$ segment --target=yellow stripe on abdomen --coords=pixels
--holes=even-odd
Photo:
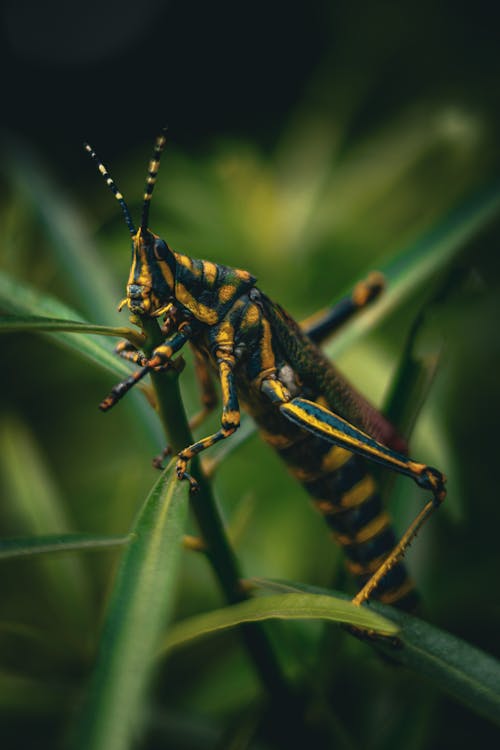
[[[360,505],[372,495],[376,490],[375,481],[371,475],[366,475],[363,479],[342,495],[339,504],[342,509],[351,508]]]

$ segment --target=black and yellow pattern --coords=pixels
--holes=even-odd
[[[278,452],[298,481],[302,483],[339,544],[344,548],[348,567],[361,589],[354,601],[359,604],[371,596],[406,609],[415,607],[416,593],[401,560],[409,543],[427,518],[445,497],[443,474],[406,456],[406,445],[387,420],[343,379],[317,345],[380,294],[384,283],[380,274],[372,274],[335,307],[307,321],[302,327],[256,288],[256,280],[249,272],[190,257],[174,251],[148,228],[149,208],[166,139],[165,131],[156,140],[147,175],[140,229],[136,231],[123,198],[91,148],[86,146],[123,210],[132,238],[133,252],[126,297],[122,302],[135,315],[163,318],[164,341],[148,358],[128,343],[118,344],[117,353],[142,368],[117,386],[101,404],[103,411],[110,408],[148,372],[170,366],[173,357],[188,341],[193,348],[204,409],[196,419],[198,425],[216,402],[210,371],[216,373],[221,389],[221,428],[178,453],[177,472],[180,479],[187,479],[195,490],[197,482],[186,472],[191,458],[234,433],[240,425],[240,402],[255,419],[265,440]],[[368,465],[371,461],[408,476],[433,495],[398,543]]]
[[[166,128],[164,128],[161,133],[157,136],[154,147],[153,153],[149,163],[143,200],[143,207],[140,227],[143,233],[148,230],[149,208],[151,199],[159,170],[161,155],[166,144]]]
[[[84,149],[96,163],[99,171],[104,178],[108,186],[121,207],[130,233],[133,236],[137,233],[128,207],[120,191],[104,165],[97,156],[95,152],[88,143],[84,143]]]

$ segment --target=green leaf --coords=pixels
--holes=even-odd
[[[12,521],[12,525],[23,534],[47,535],[56,532],[66,534],[72,531],[65,504],[46,464],[38,446],[28,429],[18,419],[11,416],[4,419],[0,425],[0,463],[5,484],[4,511]],[[40,570],[43,577],[47,601],[61,623],[65,622],[69,631],[80,644],[90,631],[91,609],[91,582],[83,563],[77,556],[71,559],[40,559]]]
[[[112,336],[126,338],[135,342],[139,345],[142,341],[141,337],[134,331],[125,327],[115,327],[98,325],[79,321],[45,317],[33,315],[0,315],[0,333],[8,333],[20,331],[46,332],[57,331],[68,332],[89,333],[106,336]]]
[[[272,619],[292,620],[299,619],[326,620],[370,629],[385,635],[395,635],[399,629],[385,618],[380,617],[364,607],[357,607],[345,599],[315,594],[300,593],[287,593],[278,595],[254,598],[234,605],[190,618],[171,628],[162,645],[162,651],[167,651],[181,646],[195,639],[248,622],[257,622]]]
[[[44,292],[40,292],[32,287],[14,279],[4,272],[0,272],[0,308],[8,311],[9,315],[14,314],[18,316],[34,315],[73,321],[79,323],[86,324],[85,320],[76,312],[63,303]],[[111,344],[105,339],[94,337],[89,334],[62,332],[48,333],[49,337],[120,377],[125,377],[130,374],[131,370],[124,360],[120,360],[113,353]]]
[[[7,273],[0,271],[0,309],[6,310],[9,314],[19,318],[33,316],[68,321],[76,325],[80,324],[84,327],[93,327],[74,310],[45,292],[40,292],[32,287],[13,278]],[[89,333],[75,333],[59,330],[55,332],[43,332],[47,337],[111,373],[121,379],[129,376],[133,370],[124,360],[117,357],[107,336],[96,336]],[[137,389],[131,396],[138,417],[147,430],[147,434],[154,436],[155,441],[159,441],[159,428],[152,411],[142,397],[138,399]],[[123,335],[139,347],[142,340],[140,334],[133,331],[127,328]],[[145,391],[147,386],[141,383],[138,388]],[[108,330],[120,330],[112,328]]]
[[[374,608],[390,618],[402,628],[399,637],[404,647],[395,650],[382,644],[382,650],[398,662],[427,677],[434,684],[473,710],[500,725],[500,661],[468,643],[419,619],[399,612],[388,612],[389,608],[377,604]]]
[[[96,549],[104,549],[126,544],[129,540],[129,536],[119,535],[102,535],[78,533],[60,533],[24,538],[10,538],[0,539],[0,560],[64,552],[77,552]]]
[[[458,701],[500,725],[500,661],[462,640],[415,617],[374,601],[370,605],[370,611],[379,613],[399,627],[400,631],[397,636],[400,646],[395,648],[381,639],[374,641],[374,645],[388,655],[391,660],[406,666],[431,681],[433,685],[446,692]],[[264,579],[252,579],[253,584],[270,591],[303,592],[335,598],[346,596],[323,588],[290,582]]]
[[[136,736],[142,717],[145,694],[151,679],[161,634],[172,612],[177,572],[188,505],[188,482],[178,482],[175,472],[175,467],[172,463],[154,485],[131,530],[131,540],[123,555],[109,602],[96,663],[76,730],[76,746],[86,750],[116,750],[129,747]]]
[[[474,195],[453,211],[431,230],[425,233],[410,247],[405,248],[379,269],[385,277],[388,288],[374,306],[367,309],[334,337],[325,349],[333,359],[349,347],[365,333],[404,303],[406,299],[420,287],[433,281],[442,270],[463,250],[467,243],[498,215],[500,208],[500,184],[496,183]]]

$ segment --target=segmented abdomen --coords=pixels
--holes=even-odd
[[[363,458],[314,436],[283,424],[284,431],[276,431],[277,425],[273,419],[273,432],[267,429],[260,414],[259,422],[263,428],[263,438],[273,446],[286,463],[290,471],[303,485],[312,498],[316,507],[323,516],[335,539],[343,548],[347,558],[347,566],[360,589],[378,568],[397,543],[390,519],[384,507],[376,483]],[[403,563],[398,563],[384,577],[373,596],[381,601],[409,611],[416,607],[418,596]]]

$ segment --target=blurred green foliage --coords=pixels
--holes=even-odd
[[[447,99],[406,93],[392,102],[374,101],[370,65],[379,71],[384,55],[366,26],[357,40],[353,18],[345,30],[345,56],[350,39],[361,53],[358,67],[340,66],[333,84],[328,53],[316,72],[308,94],[288,117],[272,147],[241,137],[215,139],[199,151],[168,147],[152,207],[151,228],[184,253],[248,269],[257,276],[261,287],[299,319],[334,300],[360,277],[438,230],[450,215],[459,224],[457,208],[495,179],[499,164],[492,114],[481,97],[450,94]],[[444,302],[428,309],[418,345],[425,354],[444,343],[440,366],[412,441],[412,454],[445,470],[450,479],[450,500],[417,541],[408,556],[430,621],[499,657],[500,608],[496,587],[500,509],[496,501],[500,354],[498,333],[500,276],[498,224],[488,221],[478,228],[454,263],[455,273]],[[112,535],[125,534],[156,476],[149,461],[162,445],[161,433],[138,393],[105,417],[96,408],[114,378],[46,338],[23,333],[2,338],[0,463],[2,472],[1,536],[79,532]],[[3,562],[0,628],[0,714],[4,746],[52,748],[62,741],[90,673],[105,605],[120,552],[113,549]],[[59,298],[93,323],[125,325],[115,311],[128,276],[129,242],[119,210],[90,165],[70,184],[59,182],[26,141],[5,139],[2,203],[2,269],[45,294]],[[494,745],[499,729],[450,700],[409,672],[383,663],[369,648],[330,626],[325,631],[316,623],[289,622],[273,628],[273,640],[288,674],[296,679],[305,671],[312,685],[322,685],[334,715],[338,746],[381,749],[469,747],[471,736]],[[289,580],[348,589],[339,555],[306,497],[273,454],[254,436],[223,461],[216,479],[217,494],[245,575]],[[172,654],[159,674],[146,721],[145,748],[267,747],[252,741],[258,684],[235,634],[222,634]],[[435,286],[429,281],[406,292],[392,312],[338,355],[337,364],[376,404],[382,405],[410,327]],[[204,558],[185,551],[180,565],[176,617],[180,619],[224,605]],[[139,208],[149,143],[140,143],[109,167],[133,211]],[[422,501],[417,490],[398,480],[392,509],[400,530]],[[189,413],[197,412],[198,400],[190,362],[180,380]],[[472,65],[468,92],[479,84]],[[387,38],[397,32],[398,24],[388,25]],[[368,111],[365,126],[358,113]]]

